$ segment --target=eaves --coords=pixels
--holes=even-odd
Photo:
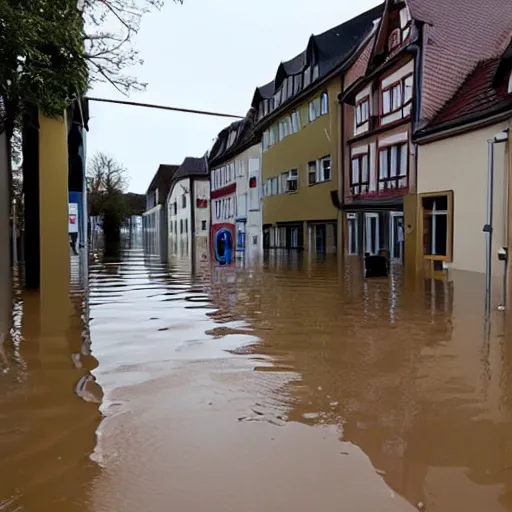
[[[452,121],[447,122],[435,127],[425,129],[415,134],[413,138],[413,142],[419,145],[427,144],[465,133],[480,129],[512,117],[512,104],[505,105],[474,114],[467,115]]]
[[[296,107],[323,88],[329,82],[334,78],[343,73],[354,63],[361,53],[365,46],[371,39],[374,36],[375,28],[369,34],[353,51],[351,55],[341,63],[336,66],[329,72],[296,95],[286,101],[255,125],[255,132],[260,135],[267,127],[271,125],[286,112]]]
[[[234,158],[241,153],[245,151],[254,145],[260,143],[261,139],[261,136],[255,133],[246,141],[239,145],[229,149],[229,151],[224,152],[221,156],[209,162],[209,169],[216,167],[225,163],[225,162]]]

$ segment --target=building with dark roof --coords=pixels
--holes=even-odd
[[[210,202],[209,197],[209,176],[207,156],[199,157],[186,157],[172,178],[165,204],[168,219],[167,244],[169,257],[185,259],[196,268],[207,261],[208,253],[209,209]]]
[[[486,273],[486,237],[492,237],[491,270],[493,276],[503,278],[509,261],[498,261],[498,251],[502,248],[509,249],[512,244],[510,227],[512,219],[509,200],[512,196],[511,170],[512,166],[510,130],[512,126],[512,41],[501,56],[483,60],[477,64],[459,88],[428,125],[416,133],[418,160],[417,190],[419,198],[418,232],[425,233],[424,251],[443,257],[445,243],[450,252],[450,259],[444,264],[452,273],[461,270]],[[493,209],[492,234],[483,233],[482,228],[488,221],[487,217],[489,165],[492,161],[493,189],[492,205]],[[441,202],[448,197],[447,208]],[[439,231],[448,235],[440,239]],[[488,140],[495,142],[489,146]]]
[[[234,264],[237,259],[247,261],[260,257],[262,250],[262,224],[261,147],[260,138],[255,131],[256,115],[255,109],[251,108],[244,119],[233,123],[220,132],[209,153],[211,212],[211,242],[210,247],[212,259],[222,265]]]
[[[338,211],[331,201],[331,193],[337,194],[339,153],[338,149],[339,125],[337,96],[342,90],[342,78],[366,46],[374,31],[383,9],[382,4],[321,34],[311,36],[304,50],[293,58],[279,65],[273,81],[255,90],[252,103],[256,116],[255,133],[262,139],[262,169],[264,194],[263,207],[264,243],[267,248],[282,248],[320,252],[335,252],[337,245],[337,229]]]
[[[440,270],[453,262],[454,252],[448,223],[435,231],[436,241],[433,234],[418,231],[416,220],[423,210],[418,210],[418,159],[413,140],[416,134],[437,123],[464,122],[461,116],[478,117],[484,97],[490,100],[489,108],[501,108],[501,100],[487,98],[488,91],[482,91],[482,81],[492,60],[500,58],[508,45],[512,31],[512,11],[509,0],[386,0],[383,14],[363,72],[350,83],[346,83],[340,99],[343,105],[345,132],[340,142],[344,156],[344,175],[339,191],[345,222],[344,247],[347,254],[361,255],[386,251],[395,263],[405,262],[406,271],[412,278],[423,266]],[[473,83],[467,84],[463,99],[450,100],[479,65]],[[447,211],[453,206],[450,194],[446,194],[440,199],[432,202]],[[418,240],[424,236],[424,244]]]
[[[164,206],[171,184],[174,175],[180,166],[161,164],[154,176],[146,192],[146,210],[143,215],[144,240],[146,252],[161,259],[166,262],[167,252],[167,229],[168,223],[167,214]]]

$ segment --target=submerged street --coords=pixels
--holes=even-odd
[[[61,318],[66,330],[45,329],[38,300],[29,294],[14,293],[14,328],[2,344],[0,388],[0,511],[203,511],[355,510],[380,511],[443,510],[488,511],[512,510],[511,353],[505,341],[503,319],[496,314],[489,338],[483,322],[480,283],[469,275],[452,285],[440,283],[427,290],[404,288],[398,275],[386,280],[363,281],[355,264],[342,272],[335,260],[271,254],[264,264],[246,268],[200,268],[194,278],[185,263],[174,262],[167,266],[149,261],[140,250],[126,250],[120,263],[94,263],[90,269],[90,298],[74,295],[71,319]]]

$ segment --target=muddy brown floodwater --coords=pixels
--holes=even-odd
[[[0,355],[0,510],[11,512],[139,512],[143,510],[160,512],[403,511],[512,511],[512,341],[504,314],[495,312],[490,325],[483,323],[483,277],[459,272],[450,283],[404,284],[397,272],[388,280],[364,281],[356,261],[342,269],[335,258],[315,259],[290,255],[271,255],[264,263],[244,268],[200,269],[193,278],[185,262],[164,266],[146,259],[141,251],[126,251],[120,263],[97,263],[91,266],[89,298],[75,294],[70,310],[62,310],[60,322],[47,323],[38,295],[16,293],[1,298],[0,327],[3,331]],[[13,328],[5,332],[12,312]]]

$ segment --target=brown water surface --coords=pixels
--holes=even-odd
[[[18,293],[1,300],[2,311],[13,310],[13,326],[0,347],[0,511],[163,511],[191,512],[314,511],[413,511],[420,503],[427,511],[512,511],[512,476],[511,353],[506,317],[496,312],[489,327],[483,320],[482,276],[454,273],[449,283],[403,283],[397,271],[389,280],[364,281],[356,261],[342,268],[335,259],[276,254],[248,268],[199,269],[194,278],[185,262],[162,265],[146,259],[140,250],[126,251],[122,261],[91,266],[89,299],[78,294],[57,320],[49,321],[38,296]],[[8,324],[0,317],[0,329]]]

